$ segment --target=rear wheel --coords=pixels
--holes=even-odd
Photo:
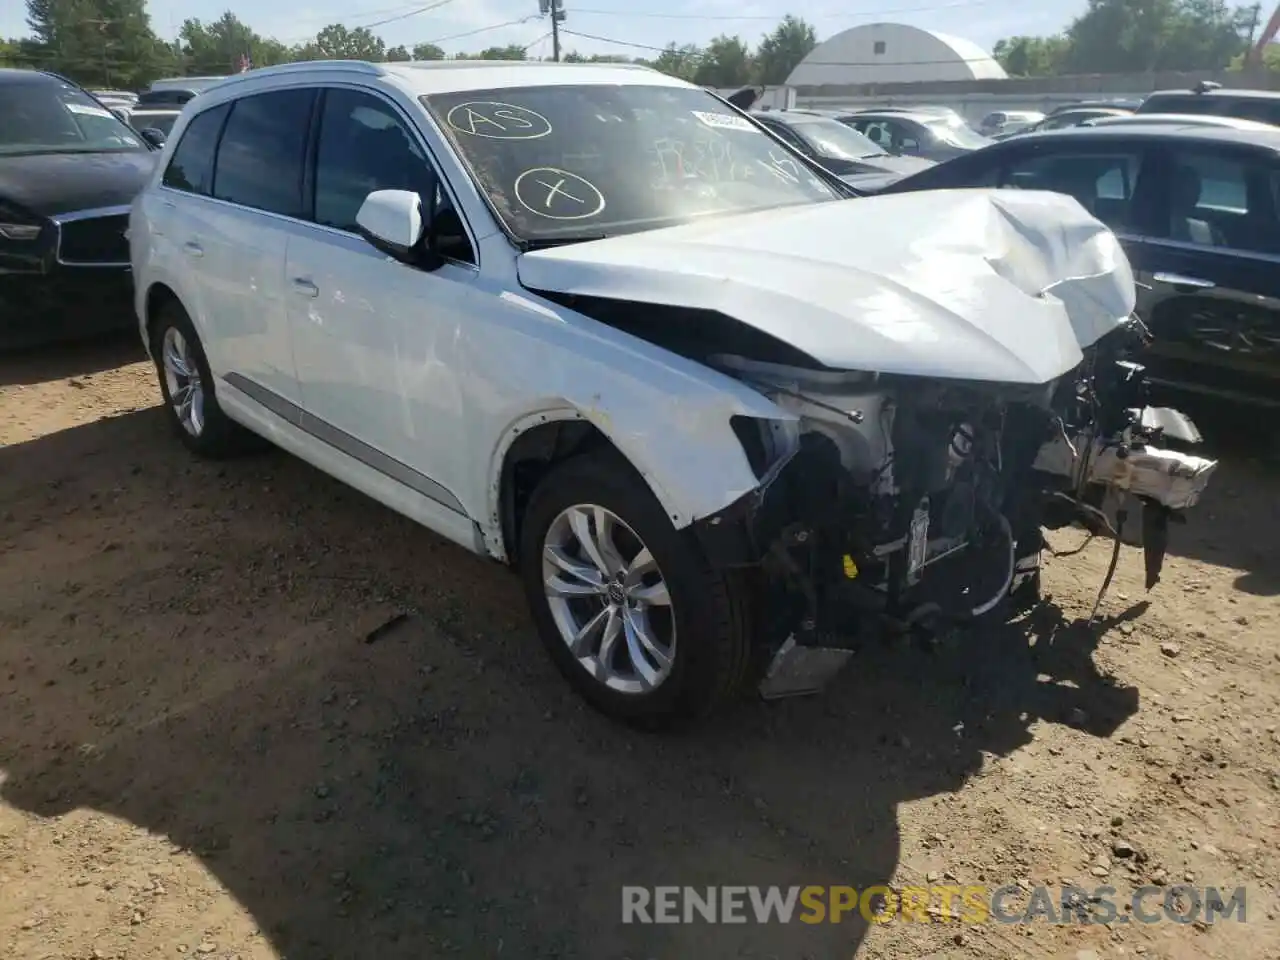
[[[155,361],[161,390],[171,423],[181,441],[194,452],[204,457],[219,458],[238,454],[263,444],[256,436],[227,417],[218,404],[212,375],[199,338],[189,317],[177,302],[169,302],[161,308],[152,329],[152,355]]]
[[[594,454],[572,459],[551,472],[532,494],[521,530],[520,564],[527,595],[543,643],[563,674],[588,702],[613,718],[650,725],[664,725],[696,718],[730,699],[742,689],[748,673],[750,634],[747,590],[731,576],[710,569],[689,534],[675,529],[647,485],[620,457]]]

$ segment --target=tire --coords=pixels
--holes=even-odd
[[[618,455],[593,453],[573,458],[554,468],[532,493],[520,530],[519,563],[527,597],[540,637],[560,671],[587,702],[611,718],[649,728],[677,726],[699,718],[734,699],[746,684],[751,662],[750,592],[737,574],[711,570],[689,532],[676,530],[643,479]],[[583,584],[545,559],[544,548],[574,528],[569,513],[578,507],[587,507],[577,518],[597,530],[601,510],[613,517],[618,560],[631,560],[637,542],[648,550],[657,568],[638,583],[617,582],[612,597],[606,592],[563,604],[548,595],[547,579],[549,572],[561,583]],[[649,635],[670,658],[664,674],[655,684],[646,684],[639,669],[625,670],[634,664],[626,623],[648,625],[631,636]],[[594,610],[605,620],[586,648],[589,667],[571,649],[562,627],[570,613],[569,627],[589,620]],[[610,624],[609,604],[614,610],[631,609],[631,617],[618,613],[612,663],[620,666],[611,679],[599,678],[601,646]],[[571,536],[559,555],[571,557],[590,573],[595,569],[580,541]],[[661,590],[644,582],[657,577],[665,586],[670,606],[639,600],[663,595]],[[640,648],[650,671],[662,672],[662,663]],[[674,645],[661,643],[674,626]],[[623,598],[616,590],[631,590]]]
[[[171,301],[160,308],[151,330],[151,350],[170,425],[186,447],[201,457],[220,459],[245,453],[264,446],[265,442],[226,416],[217,402],[213,377],[198,335],[188,315],[179,303]],[[175,349],[186,368],[194,367],[198,392],[189,409],[196,411],[197,416],[184,418],[174,398],[175,389],[180,395],[193,381],[168,366]],[[166,350],[171,350],[170,357],[166,357]]]

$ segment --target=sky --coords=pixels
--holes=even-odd
[[[1022,34],[1039,35],[1059,32],[1086,7],[1085,0],[739,0],[646,0],[561,0],[565,12],[563,49],[582,52],[646,56],[645,46],[661,48],[670,42],[702,44],[719,34],[739,35],[752,46],[788,12],[813,23],[820,40],[858,24],[889,21],[922,27],[968,39],[989,50],[999,38]],[[147,0],[153,27],[163,39],[173,39],[184,18],[215,19],[228,9],[257,32],[290,44],[305,41],[327,24],[339,22],[351,27],[369,26],[390,45],[436,42],[451,54],[516,43],[529,46],[530,56],[550,56],[549,22],[538,14],[538,0],[417,0],[416,4],[393,0],[253,0],[252,4],[229,0]],[[0,36],[26,36],[25,3],[19,0],[0,3]],[[630,42],[631,46],[570,35],[567,30]]]

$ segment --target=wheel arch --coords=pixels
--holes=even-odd
[[[501,561],[514,565],[518,555],[520,527],[529,498],[536,486],[556,466],[573,457],[590,452],[597,452],[612,456],[642,479],[668,514],[672,515],[667,495],[653,481],[599,425],[575,408],[563,408],[529,415],[518,421],[507,430],[496,454],[489,497],[493,507],[489,525],[491,533],[486,539],[489,552]]]
[[[181,298],[169,285],[162,281],[155,281],[148,287],[144,301],[144,312],[143,321],[146,334],[145,341],[146,348],[150,351],[154,330],[154,322],[167,304],[172,303],[182,306]]]

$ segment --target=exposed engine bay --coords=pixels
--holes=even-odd
[[[1170,525],[1199,500],[1217,462],[1158,446],[1166,434],[1186,443],[1199,440],[1194,425],[1177,411],[1146,407],[1141,366],[1125,359],[1147,336],[1136,318],[1087,349],[1084,361],[1069,374],[1038,387],[824,371],[726,355],[707,358],[710,364],[752,385],[799,418],[795,422],[735,420],[734,427],[762,484],[745,498],[696,526],[713,563],[760,565],[773,586],[770,636],[775,659],[761,692],[775,696],[806,691],[832,672],[865,639],[892,631],[930,638],[945,630],[1028,606],[1037,600],[1044,527],[1055,528],[1083,520],[1091,529],[1104,528],[1120,543],[1128,496],[1140,503],[1148,589],[1158,580]],[[1119,503],[1116,527],[1100,507],[1109,499]]]

